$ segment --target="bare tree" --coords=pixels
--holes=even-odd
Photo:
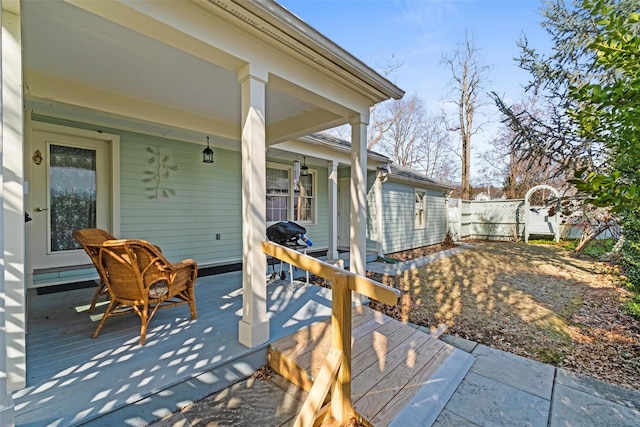
[[[415,94],[399,100],[385,104],[379,112],[378,118],[383,122],[388,124],[386,132],[380,136],[378,148],[382,153],[390,157],[394,163],[411,168],[424,173],[428,176],[443,181],[450,181],[453,150],[449,142],[449,137],[443,116],[431,114],[425,107],[422,99]]]
[[[423,122],[423,147],[424,153],[423,168],[418,167],[419,171],[423,169],[426,175],[441,182],[450,184],[457,181],[456,174],[459,169],[455,160],[455,151],[451,143],[450,136],[446,124],[446,120],[444,114],[434,115],[427,112]]]
[[[385,108],[391,101],[375,104],[370,110],[369,122],[367,140],[367,149],[371,149],[375,146],[379,144],[382,138],[388,131],[392,122],[390,117],[384,112]],[[331,135],[338,138],[349,141],[351,140],[351,125],[345,124],[329,130],[325,132]],[[399,62],[397,62],[393,56],[387,63],[380,67],[380,73],[386,78],[390,78],[397,69],[401,68],[403,64]]]
[[[422,162],[424,154],[421,145],[423,141],[423,134],[422,124],[425,113],[424,105],[421,99],[414,95],[390,103],[385,106],[385,112],[383,122],[388,123],[386,132],[382,133],[379,140],[381,151],[390,156],[393,162],[403,166],[414,168],[414,167]]]
[[[483,86],[487,80],[488,66],[481,63],[478,58],[479,54],[479,49],[475,47],[474,38],[465,31],[465,40],[449,55],[443,55],[441,63],[445,64],[451,73],[452,77],[450,84],[452,88],[452,96],[448,101],[454,104],[458,111],[458,123],[450,128],[450,130],[459,132],[461,141],[462,174],[461,181],[462,199],[471,199],[470,179],[471,139],[481,126],[474,125],[475,115],[478,109],[485,104]]]
[[[368,139],[367,148],[376,150],[392,159],[395,163],[412,168],[442,182],[453,183],[455,174],[457,169],[453,157],[454,151],[451,145],[444,115],[435,115],[426,110],[423,100],[414,94],[397,101],[391,100],[375,105],[370,112],[370,123],[368,127]],[[350,141],[351,135],[351,128],[347,125],[332,128],[328,133],[338,138]],[[403,65],[394,61],[393,59],[381,68],[381,72],[386,78]]]

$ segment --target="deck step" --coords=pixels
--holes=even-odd
[[[352,330],[352,401],[357,414],[369,423],[376,426],[399,425],[395,420],[404,419],[403,425],[430,425],[434,421],[469,369],[474,360],[472,356],[445,343],[424,332],[367,307],[360,306],[353,309]],[[324,362],[330,347],[330,319],[309,326],[293,334],[272,343],[269,348],[269,363],[272,369],[289,381],[304,390],[309,391]],[[413,417],[412,422],[407,424],[407,416]]]

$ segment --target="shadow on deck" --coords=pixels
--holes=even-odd
[[[267,343],[251,350],[238,342],[238,323],[242,315],[241,271],[222,274],[198,278],[195,287],[198,318],[192,321],[187,305],[158,311],[149,326],[146,346],[139,346],[140,321],[135,315],[114,317],[108,320],[97,339],[89,338],[97,324],[96,317],[86,313],[96,288],[80,289],[42,295],[30,290],[28,297],[28,330],[26,343],[27,363],[26,369],[27,387],[13,393],[17,426],[145,425],[245,378],[267,363]],[[330,290],[289,280],[272,282],[267,288],[271,340],[279,339],[315,322],[325,320],[331,313]],[[96,315],[105,310],[102,306],[96,309]]]

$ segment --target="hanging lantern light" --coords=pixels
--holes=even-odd
[[[302,166],[300,168],[300,172],[299,176],[308,176],[309,174],[308,170],[309,170],[308,166],[306,164],[306,157],[303,156],[304,161]]]
[[[203,153],[203,163],[214,163],[214,158],[213,160],[214,155],[214,151],[210,148],[209,143],[209,138],[208,136],[206,137],[207,141],[207,148],[204,149],[202,153]]]

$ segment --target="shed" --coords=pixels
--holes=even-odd
[[[379,236],[379,251],[382,255],[441,243],[445,238],[448,228],[448,196],[453,187],[434,180],[413,169],[390,163],[378,168],[374,186],[374,191],[369,193],[369,208],[371,224],[367,224],[370,234]]]

